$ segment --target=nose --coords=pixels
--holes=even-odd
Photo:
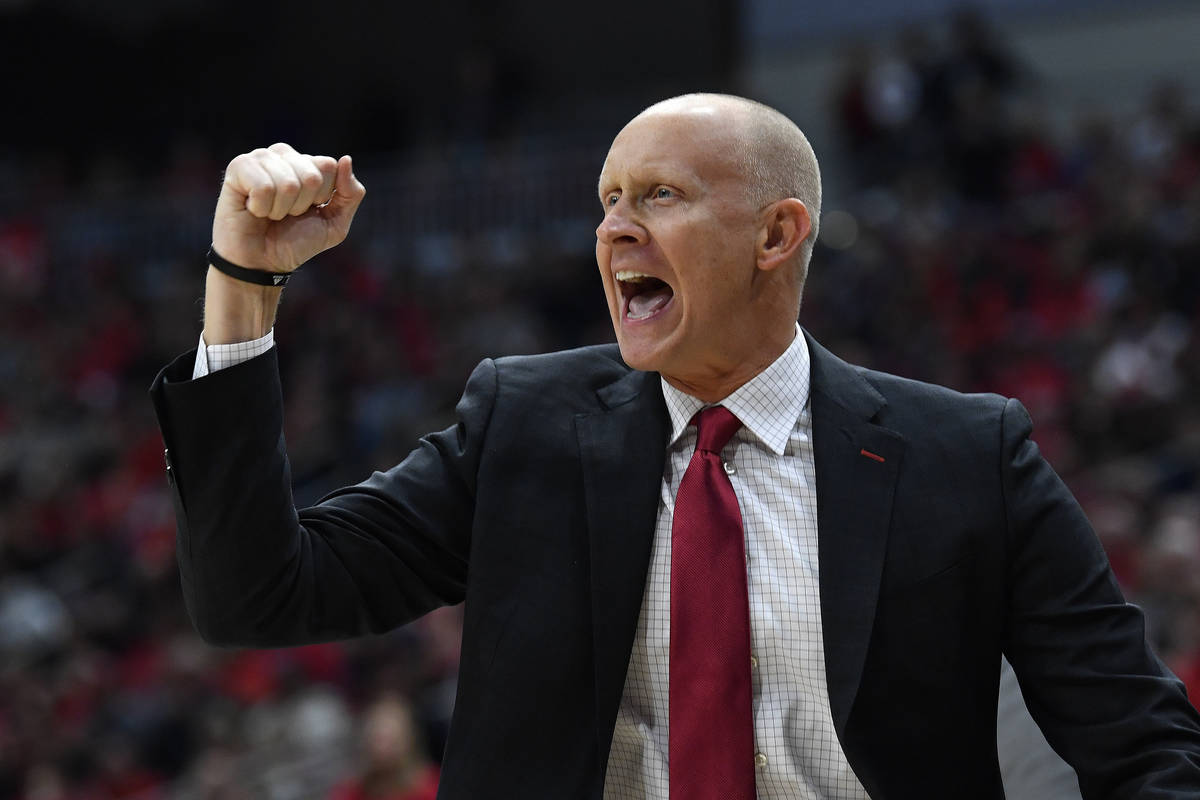
[[[632,213],[624,199],[618,199],[615,205],[609,208],[604,218],[596,230],[597,241],[612,247],[621,244],[632,244],[645,243],[647,236],[646,231]]]

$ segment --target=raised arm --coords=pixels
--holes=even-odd
[[[270,351],[193,380],[193,355],[183,355],[161,372],[150,389],[164,441],[178,528],[177,552],[187,609],[199,633],[214,644],[242,646],[281,646],[382,632],[440,605],[463,600],[476,462],[494,396],[494,369],[486,362],[468,384],[456,426],[425,438],[402,465],[338,492],[313,508],[295,509],[283,432],[283,400],[275,353]],[[213,224],[213,251],[242,269],[287,274],[316,254],[343,241],[366,190],[353,174],[350,157],[303,156],[287,145],[279,144],[238,156],[228,165]],[[232,278],[210,265],[207,276],[205,344],[215,345],[255,340],[271,329],[281,289]]]

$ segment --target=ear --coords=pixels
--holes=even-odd
[[[756,255],[757,266],[760,270],[771,271],[783,264],[789,263],[800,250],[801,246],[812,230],[811,220],[808,209],[803,202],[795,198],[787,198],[771,205],[764,209],[764,216],[760,230]]]

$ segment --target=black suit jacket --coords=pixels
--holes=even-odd
[[[282,401],[274,352],[192,382],[190,353],[165,369],[151,389],[166,443],[179,527],[179,560],[189,613],[204,638],[228,646],[280,646],[386,631],[442,604],[466,601],[457,703],[444,761],[441,798],[599,798],[643,592],[663,470],[668,423],[658,375],[629,370],[613,346],[482,362],[468,381],[454,427],[425,437],[402,463],[299,512],[293,506],[282,429]],[[1200,722],[1177,682],[1147,649],[1141,613],[1123,600],[1100,546],[1076,502],[1030,441],[1030,419],[1019,403],[994,396],[971,396],[847,365],[810,339],[822,613],[830,705],[845,754],[872,798],[1002,798],[995,739],[998,669],[1002,650],[1017,670],[1028,704],[1053,745],[1075,768],[1087,798],[1200,798]]]

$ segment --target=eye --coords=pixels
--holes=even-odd
[[[612,207],[618,202],[619,198],[619,194],[614,192],[609,194],[605,196],[603,203],[607,207]]]
[[[671,189],[664,186],[657,187],[654,192],[654,197],[657,199],[670,199],[675,197],[675,192]]]

